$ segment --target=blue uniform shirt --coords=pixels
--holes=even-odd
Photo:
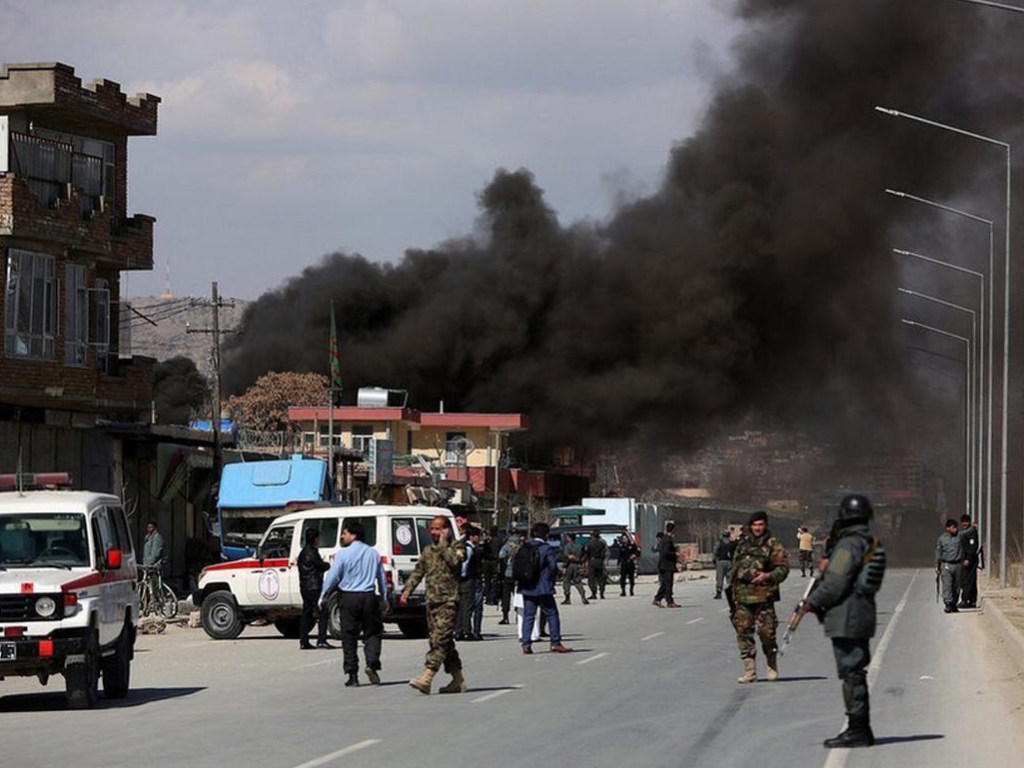
[[[383,599],[387,596],[386,578],[380,556],[374,549],[358,539],[338,551],[326,575],[321,594],[321,600],[336,584],[342,592],[368,592],[373,590],[376,583],[379,596]]]

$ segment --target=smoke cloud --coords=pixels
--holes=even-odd
[[[720,426],[755,412],[829,429],[833,435],[853,435],[879,446],[925,428],[918,383],[910,370],[896,289],[905,275],[890,249],[916,237],[938,257],[962,236],[936,226],[934,214],[912,209],[882,192],[894,186],[937,200],[958,200],[998,220],[1003,197],[998,181],[1003,156],[991,147],[874,111],[881,104],[1011,141],[1021,116],[1019,29],[1011,18],[992,19],[977,8],[948,0],[834,0],[747,0],[734,7],[746,30],[735,47],[735,70],[720,77],[699,131],[670,150],[662,184],[656,195],[624,205],[602,222],[562,224],[544,199],[541,183],[527,170],[498,170],[480,194],[477,231],[429,250],[412,249],[396,264],[375,264],[356,254],[334,253],[249,306],[242,335],[225,343],[225,386],[235,394],[272,369],[326,372],[330,301],[335,301],[347,400],[359,386],[378,385],[409,389],[411,406],[432,410],[509,411],[529,413],[536,441],[596,446],[633,436],[667,447],[691,448]]]

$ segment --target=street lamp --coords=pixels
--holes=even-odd
[[[966,417],[965,422],[965,453],[969,452],[970,438],[970,412],[971,408],[970,401],[970,382],[972,377],[971,354],[971,342],[969,338],[901,317],[901,323],[911,326],[916,327],[964,342],[967,348],[966,371],[966,378],[967,384],[965,388],[967,392],[965,407]],[[969,485],[969,476],[966,481]]]
[[[970,405],[967,411],[968,448],[967,452],[967,476],[970,496],[968,500],[968,512],[976,511],[977,507],[972,508],[978,486],[977,468],[972,458],[975,431],[978,427],[980,415],[980,405],[974,401],[981,396],[975,385],[975,378],[979,375],[976,370],[974,376],[969,375],[967,386],[967,400]],[[975,310],[928,295],[900,287],[898,291],[903,294],[922,299],[950,308],[970,314],[971,318],[971,334],[968,352],[973,362],[974,356],[974,351],[977,347],[976,341],[977,327]],[[971,413],[974,408],[978,409],[978,415]]]
[[[984,516],[989,524],[985,527],[986,537],[985,550],[991,552],[992,514],[992,451],[993,429],[993,368],[994,352],[993,348],[994,326],[994,223],[990,220],[950,206],[908,193],[886,188],[886,193],[937,208],[987,225],[989,232],[989,264],[987,276],[988,284],[988,313],[987,336],[988,357],[987,362],[987,387],[983,387],[987,404],[987,417],[983,422],[987,428],[986,445],[979,458],[986,463],[984,469],[979,465],[979,471],[984,480],[986,500],[983,508],[979,500],[979,509],[984,509]],[[982,276],[982,302],[980,306],[982,315],[980,373],[984,378],[986,368],[985,357],[986,328],[984,318],[984,308],[985,276]],[[1009,307],[1005,305],[1004,312],[1007,327]]]
[[[1006,537],[1008,467],[1007,444],[1008,440],[1009,354],[1010,252],[1011,168],[1011,147],[1009,143],[890,108],[876,106],[875,110],[891,116],[904,118],[949,131],[977,140],[1004,148],[1006,152],[1005,274],[1004,279],[1004,305],[1007,309],[1004,313],[1001,435],[1000,552],[1000,572],[1001,586],[1006,587],[1007,576],[1005,561],[1007,544]]]

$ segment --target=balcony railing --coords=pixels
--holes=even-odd
[[[68,199],[68,185],[78,188],[82,216],[87,219],[103,207],[104,179],[104,163],[103,158],[74,151],[73,144],[17,132],[10,132],[10,158],[12,171],[25,180],[42,205],[49,208],[55,207]]]

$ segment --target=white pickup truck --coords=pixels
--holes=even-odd
[[[100,676],[106,698],[122,698],[128,693],[138,618],[135,554],[120,499],[110,495],[81,491],[0,491],[0,679],[11,676],[36,676],[44,686],[54,673],[65,677],[67,701],[71,709],[95,707]]]
[[[260,542],[256,556],[212,565],[202,571],[192,600],[201,608],[201,623],[207,634],[213,639],[231,639],[237,637],[248,623],[271,622],[284,637],[297,638],[302,607],[297,562],[308,529],[315,528],[320,532],[320,554],[330,563],[340,547],[340,533],[346,520],[358,522],[364,526],[366,544],[375,548],[380,555],[388,582],[390,608],[383,617],[384,622],[394,622],[406,637],[425,637],[427,633],[423,584],[402,608],[393,601],[414,568],[423,549],[433,543],[429,534],[430,521],[439,514],[454,521],[449,510],[437,507],[376,505],[368,504],[361,506],[324,506],[283,515],[273,521]],[[341,634],[335,594],[328,599],[330,634],[337,638]]]

